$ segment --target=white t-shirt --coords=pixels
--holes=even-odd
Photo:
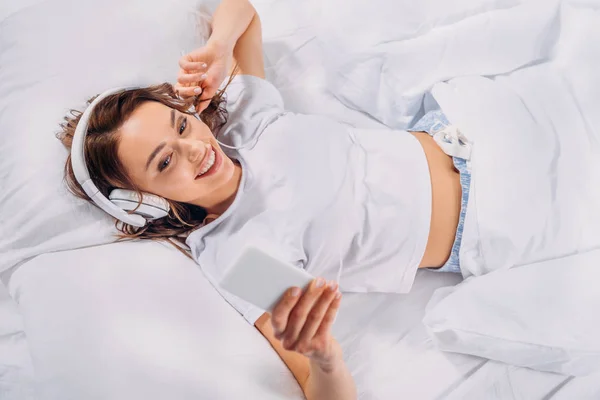
[[[305,269],[312,275],[338,280],[342,291],[404,293],[409,291],[426,247],[431,215],[431,186],[428,166],[423,149],[415,137],[404,131],[355,129],[323,117],[285,112],[281,95],[271,83],[256,77],[243,75],[235,77],[227,90],[228,122],[217,135],[220,141],[231,146],[244,147],[238,150],[223,149],[232,158],[239,160],[242,167],[242,180],[233,204],[216,220],[192,232],[186,239],[194,258],[213,283],[218,282],[246,244],[261,246],[283,260]],[[222,290],[223,295],[250,323],[254,323],[263,311]]]

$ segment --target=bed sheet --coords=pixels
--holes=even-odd
[[[411,293],[404,295],[376,294],[352,294],[345,297],[340,316],[340,325],[335,328],[336,336],[343,346],[348,364],[359,387],[361,399],[408,399],[495,400],[518,399],[526,400],[541,399],[573,399],[590,400],[600,398],[600,376],[596,375],[576,378],[526,369],[467,355],[438,351],[430,339],[422,323],[426,305],[435,290],[444,286],[456,284],[459,279],[454,275],[420,270]]]
[[[17,308],[16,304],[2,284],[0,284],[0,399],[7,400],[26,400],[33,399],[33,370],[26,338],[23,329],[23,322]]]

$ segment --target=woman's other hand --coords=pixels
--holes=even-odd
[[[233,60],[233,48],[224,44],[209,40],[207,44],[200,48],[182,56],[179,61],[180,68],[175,88],[181,97],[185,99],[192,97],[196,97],[195,106],[197,112],[200,113],[207,107],[223,81],[230,72]]]
[[[297,287],[289,288],[272,312],[271,321],[275,337],[280,340],[284,349],[301,353],[324,370],[331,368],[338,362],[343,362],[341,348],[331,335],[331,329],[341,302],[341,294],[338,290],[337,282],[332,281],[328,283],[321,277],[312,281],[304,293]]]

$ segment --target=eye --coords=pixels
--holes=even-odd
[[[165,170],[163,169],[166,169],[170,163],[171,161],[171,154],[164,159],[164,160],[160,162],[158,168],[160,173],[161,172]]]
[[[183,119],[180,125],[179,130],[179,134],[181,135],[185,130],[187,126],[187,118],[183,118]]]

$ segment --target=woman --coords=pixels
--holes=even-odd
[[[280,94],[264,78],[260,18],[247,0],[223,0],[213,17],[211,36],[204,47],[182,57],[176,88],[168,84],[118,92],[99,101],[89,118],[84,156],[93,183],[106,198],[115,187],[157,195],[169,201],[170,213],[139,228],[121,223],[124,238],[184,240],[194,258],[210,278],[218,279],[223,274],[219,266],[228,265],[248,241],[275,249],[282,258],[322,278],[315,279],[303,294],[300,288],[290,288],[271,315],[224,293],[243,316],[260,330],[290,368],[309,399],[347,399],[356,397],[354,385],[342,358],[341,348],[331,336],[331,327],[342,298],[336,280],[344,291],[408,292],[418,268],[426,267],[459,273],[458,252],[469,184],[469,172],[464,158],[449,156],[431,135],[444,132],[447,145],[453,141],[442,113],[428,114],[411,133],[382,130],[377,132],[352,129],[322,117],[293,114],[284,110]],[[65,146],[70,147],[81,113],[66,118],[61,137]],[[66,165],[66,180],[74,193],[89,200],[76,178],[69,158]],[[193,103],[201,118],[197,119],[187,110]],[[224,90],[218,90],[228,74],[232,75]],[[463,137],[458,146],[469,148]]]

